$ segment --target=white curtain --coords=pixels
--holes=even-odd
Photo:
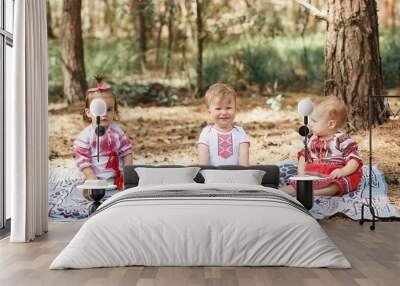
[[[14,33],[14,49],[13,93],[6,98],[6,186],[11,192],[11,242],[27,242],[32,240],[46,232],[48,228],[47,220],[48,204],[48,138],[47,121],[48,87],[47,33],[46,16],[46,0],[19,0],[15,2]]]

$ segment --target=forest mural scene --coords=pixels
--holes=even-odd
[[[296,155],[303,143],[298,131],[303,121],[297,110],[297,103],[306,97],[318,103],[324,96],[337,96],[347,105],[349,121],[345,129],[357,142],[364,164],[368,164],[368,95],[400,95],[400,0],[313,0],[309,1],[249,0],[101,0],[47,0],[49,72],[49,169],[76,169],[72,144],[86,124],[82,119],[86,90],[96,85],[95,76],[101,74],[118,99],[119,124],[133,143],[133,164],[179,164],[188,165],[197,163],[197,143],[202,128],[210,122],[203,95],[210,85],[219,82],[230,84],[238,94],[236,120],[245,130],[250,139],[250,164],[271,164],[296,159]],[[382,98],[374,102],[374,164],[384,172],[391,201],[400,207],[400,184],[399,180],[400,158],[400,120],[395,115],[400,107],[400,102],[395,98],[387,100]]]

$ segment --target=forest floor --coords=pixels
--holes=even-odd
[[[134,107],[120,106],[120,125],[132,140],[134,152],[134,164],[196,164],[196,142],[201,130],[208,122],[207,110],[202,100],[196,100],[194,103],[171,107],[142,106]],[[286,93],[280,110],[272,110],[270,106],[266,104],[266,97],[254,96],[239,99],[236,122],[243,127],[251,139],[250,164],[262,164],[275,163],[286,160],[295,160],[297,151],[302,148],[302,139],[296,131],[302,122],[297,110],[297,102],[305,96],[315,100],[319,96],[302,93]],[[49,108],[49,168],[75,168],[72,150],[72,145],[74,140],[85,126],[80,114],[81,108],[66,108],[65,104],[50,103]],[[384,171],[389,187],[389,199],[400,208],[400,118],[393,119],[373,130],[374,165]],[[367,131],[359,131],[350,135],[359,143],[359,149],[365,164],[368,164],[368,148],[369,144]],[[392,108],[395,113],[400,107],[400,102],[394,102]]]

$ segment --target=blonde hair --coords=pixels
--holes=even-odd
[[[338,98],[334,96],[328,96],[317,105],[318,108],[323,109],[325,114],[327,115],[329,120],[335,120],[336,122],[336,127],[339,129],[344,127],[347,122],[348,118],[347,114],[348,110],[346,106],[343,101]]]
[[[96,75],[95,77],[96,81],[96,87],[94,88],[89,88],[87,92],[86,91],[85,103],[85,107],[82,113],[83,120],[86,122],[91,123],[92,119],[86,115],[86,114],[85,110],[90,108],[90,104],[93,99],[98,98],[109,96],[113,97],[114,101],[114,106],[115,116],[114,120],[118,120],[119,114],[118,109],[117,98],[115,94],[111,91],[111,87],[109,85],[105,84],[102,82],[104,78],[104,77],[100,75]]]
[[[214,102],[220,102],[226,100],[232,100],[236,105],[236,96],[237,96],[236,92],[230,85],[222,83],[216,83],[212,85],[211,85],[206,92],[205,96],[205,100],[207,107],[211,107],[209,106]]]

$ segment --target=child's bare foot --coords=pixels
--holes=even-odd
[[[279,189],[280,190],[284,192],[293,196],[296,194],[296,190],[291,186],[289,185],[287,185]]]
[[[338,192],[340,188],[338,187],[340,186],[335,183],[333,184],[332,184],[327,187],[322,189],[314,190],[314,195],[319,196],[335,196]]]

